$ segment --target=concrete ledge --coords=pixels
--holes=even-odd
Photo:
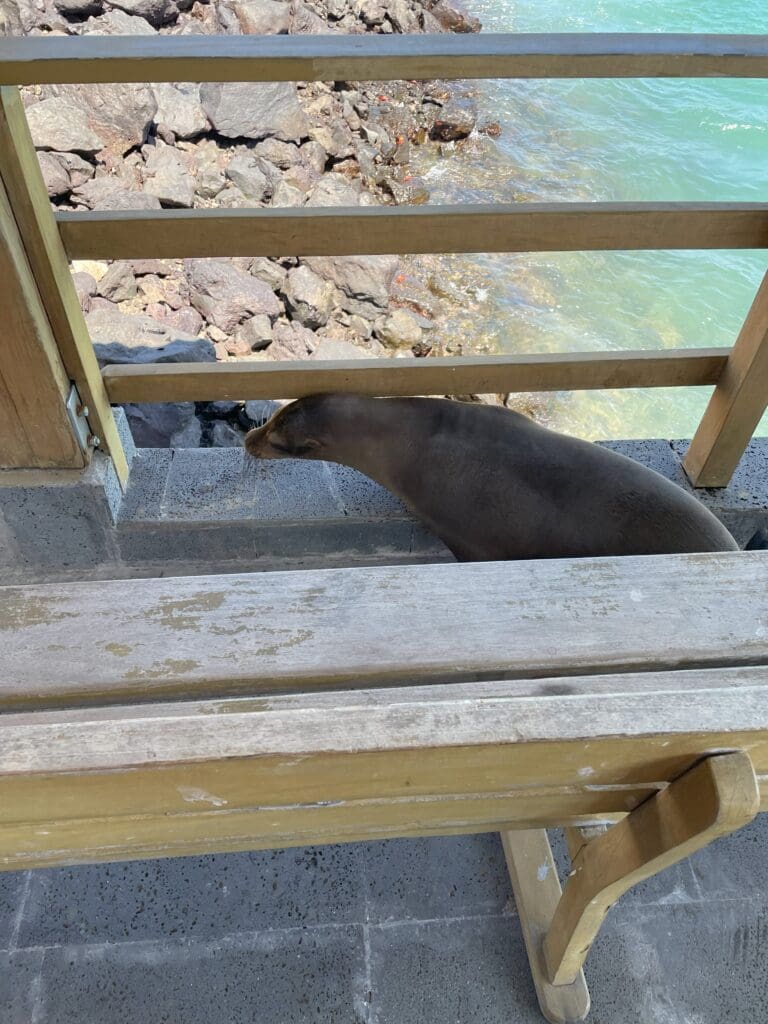
[[[115,525],[122,499],[122,494],[110,460],[99,454],[85,471],[0,471],[0,569],[4,582],[37,578],[43,581],[69,571],[76,575],[88,574],[102,565],[113,564],[118,557]]]
[[[139,449],[133,463],[130,484],[121,509],[116,534],[122,563],[146,573],[161,567],[163,574],[193,572],[231,571],[444,560],[452,557],[444,546],[424,529],[391,494],[359,473],[337,465],[291,461],[257,463],[247,459],[241,449],[190,449],[171,451]]]
[[[441,561],[452,558],[446,548],[408,513],[401,503],[381,487],[355,471],[332,464],[291,461],[256,463],[246,459],[242,449],[138,449],[133,452],[128,490],[121,495],[108,460],[98,456],[85,473],[0,473],[0,569],[6,583],[40,580],[198,574],[220,572]],[[768,438],[753,439],[728,489],[693,491],[681,467],[689,441],[609,441],[604,445],[636,459],[694,493],[724,522],[742,546],[768,547]]]

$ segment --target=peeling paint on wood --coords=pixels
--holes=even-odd
[[[768,809],[768,641],[758,633],[768,624],[768,556],[758,553],[274,573],[265,589],[263,577],[241,576],[0,588],[0,615],[6,623],[0,706],[0,868],[342,841],[385,836],[549,827],[619,819],[711,752],[747,750],[760,778],[762,807]],[[438,601],[444,614],[424,619],[423,606]]]
[[[263,578],[246,575],[61,584],[0,590],[0,624],[4,629],[4,672],[0,680],[0,709],[182,697],[252,696],[321,687],[327,689],[479,679],[557,677],[565,693],[569,677],[601,672],[758,664],[768,648],[768,556],[762,552],[724,554],[440,565],[270,573],[268,589]],[[130,656],[104,658],[101,647],[80,642],[84,634],[130,649]],[[440,607],[440,614],[424,616],[424,607]]]

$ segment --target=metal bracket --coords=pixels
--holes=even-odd
[[[100,438],[93,434],[87,420],[89,413],[88,407],[82,402],[74,382],[70,389],[66,404],[67,412],[73,429],[83,450],[87,451],[100,445]]]

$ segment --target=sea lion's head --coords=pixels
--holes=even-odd
[[[334,420],[334,410],[345,398],[340,395],[318,395],[300,399],[281,409],[264,424],[246,433],[244,446],[250,456],[261,459],[281,459],[288,458],[319,459],[328,458],[326,452],[331,438],[329,428]]]

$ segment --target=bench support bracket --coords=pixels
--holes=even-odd
[[[638,806],[621,821],[591,837],[589,832],[567,834],[573,867],[562,895],[545,829],[502,832],[502,838],[539,1003],[546,1019],[557,1024],[584,1019],[590,1007],[582,966],[610,906],[631,887],[702,848],[714,840],[747,824],[759,810],[759,791],[752,763],[744,751],[709,756]]]

